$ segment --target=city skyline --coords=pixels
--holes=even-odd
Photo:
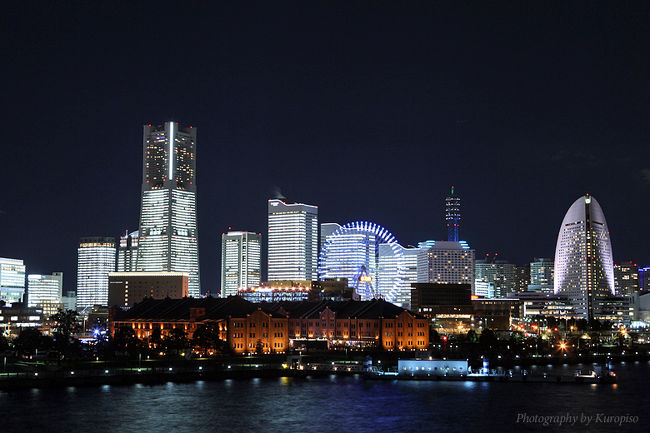
[[[390,228],[404,246],[426,239],[446,239],[443,202],[452,184],[463,200],[461,236],[478,252],[497,251],[517,264],[553,255],[558,221],[566,210],[564,204],[587,191],[599,198],[610,223],[616,263],[632,259],[642,267],[650,264],[645,238],[634,231],[636,217],[648,213],[646,201],[628,199],[648,194],[648,130],[642,94],[649,64],[640,44],[648,30],[639,26],[638,12],[633,6],[620,9],[615,23],[604,32],[602,23],[613,15],[596,7],[586,16],[568,7],[561,22],[534,10],[488,11],[459,20],[446,18],[465,9],[430,5],[381,6],[369,11],[347,6],[348,22],[327,7],[315,24],[313,11],[297,9],[285,16],[267,4],[254,12],[240,5],[228,5],[217,14],[222,25],[215,27],[209,10],[199,17],[181,9],[177,18],[164,8],[153,11],[134,5],[127,14],[149,24],[176,18],[188,40],[181,41],[163,26],[155,37],[138,25],[125,23],[117,34],[113,24],[125,11],[109,8],[104,16],[64,7],[42,16],[21,9],[9,10],[7,31],[14,35],[7,99],[13,109],[8,115],[7,143],[14,143],[6,159],[9,179],[26,179],[7,190],[0,202],[0,256],[23,258],[31,274],[63,270],[65,291],[73,289],[76,279],[76,242],[83,236],[116,236],[138,228],[141,163],[139,153],[142,124],[172,120],[199,127],[200,150],[197,166],[201,262],[203,288],[215,293],[219,288],[220,234],[229,226],[265,233],[265,203],[277,187],[292,201],[318,204],[321,221],[371,220]],[[153,70],[143,53],[153,46],[167,46],[197,60],[201,67],[194,72],[179,65]],[[50,225],[41,224],[40,198],[46,194],[56,197],[48,211],[57,217]],[[257,23],[243,38],[232,24],[245,17]],[[35,71],[52,77],[56,85],[45,85]],[[53,67],[59,63],[78,66],[72,70]],[[612,64],[612,68],[594,68],[594,62]],[[498,22],[501,34],[494,33],[491,22]],[[134,40],[133,48],[117,49]],[[345,30],[333,33],[331,23]],[[28,18],[31,26],[16,26]],[[578,34],[596,34],[592,40]],[[378,28],[395,28],[387,34]],[[605,168],[612,176],[600,176]]]

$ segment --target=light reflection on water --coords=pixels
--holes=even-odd
[[[299,431],[322,432],[426,432],[522,430],[515,422],[518,412],[547,415],[605,412],[612,415],[628,413],[646,418],[639,408],[650,406],[650,397],[645,388],[650,381],[650,367],[645,363],[615,366],[620,382],[614,385],[594,385],[383,380],[368,380],[358,377],[312,377],[308,379],[288,378],[212,381],[156,385],[78,387],[0,392],[0,408],[10,408],[13,416],[3,418],[2,432],[25,431],[70,431],[72,424],[75,431],[201,432],[205,431],[246,432],[280,432]],[[570,373],[581,366],[556,367],[555,373]],[[548,369],[544,365],[536,369],[539,374]]]

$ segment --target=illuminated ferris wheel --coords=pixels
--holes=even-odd
[[[319,276],[321,280],[333,278],[347,278],[349,286],[353,288],[362,300],[382,298],[390,302],[396,301],[404,282],[406,267],[402,248],[398,243],[395,237],[386,229],[374,223],[363,221],[356,221],[339,227],[326,237],[321,249],[319,261]],[[384,254],[380,257],[380,244]]]

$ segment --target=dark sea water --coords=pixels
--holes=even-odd
[[[650,364],[645,361],[616,366],[620,383],[611,385],[402,381],[372,381],[354,377],[256,379],[157,385],[78,387],[0,392],[0,432],[342,432],[475,432],[560,431],[650,431]],[[594,416],[590,426],[579,420],[574,426],[560,425],[553,419],[546,428],[542,423],[516,421],[521,412],[531,416]],[[599,414],[638,416],[638,423],[605,423],[594,418]],[[558,369],[567,374],[580,367],[566,365]],[[535,367],[538,373],[547,367]]]

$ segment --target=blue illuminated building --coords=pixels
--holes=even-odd
[[[643,291],[648,290],[650,287],[650,282],[648,281],[650,278],[650,267],[644,267],[638,269],[639,275],[639,280],[640,290]]]

